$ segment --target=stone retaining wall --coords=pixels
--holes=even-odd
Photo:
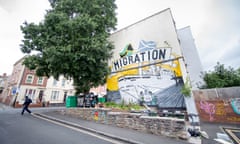
[[[81,118],[87,120],[94,121],[98,123],[107,124],[119,127],[126,128],[157,135],[162,135],[174,138],[178,138],[182,136],[186,131],[185,121],[182,119],[173,118],[165,117],[157,117],[147,116],[140,113],[117,112],[112,112],[111,109],[107,109],[85,108],[69,108],[64,111],[61,111],[62,114],[69,115],[74,117]]]

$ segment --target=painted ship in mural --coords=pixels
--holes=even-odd
[[[109,77],[107,81],[108,94],[111,101],[114,101],[119,103],[123,101],[129,103],[139,103],[144,101],[148,105],[161,107],[168,108],[180,108],[185,107],[184,99],[180,91],[182,86],[182,76],[178,59],[181,58],[173,53],[172,54],[172,49],[169,45],[162,47],[157,47],[156,42],[150,41],[147,42],[143,40],[139,42],[139,46],[135,53],[130,43],[119,53],[121,58],[113,62],[111,69],[112,73]]]

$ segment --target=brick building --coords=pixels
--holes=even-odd
[[[7,96],[5,93],[6,93],[5,88],[8,84],[8,80],[9,76],[8,77],[6,73],[2,74],[4,75],[0,75],[0,102],[5,103]]]
[[[24,101],[25,96],[29,96],[33,101],[33,103],[40,103],[44,94],[45,88],[46,90],[47,78],[45,77],[39,77],[35,75],[35,71],[30,70],[22,64],[23,61],[25,57],[23,57],[14,64],[12,74],[9,79],[9,83],[7,87],[4,89],[8,89],[7,95],[11,98],[11,102],[8,104],[13,105],[16,103],[22,104]]]

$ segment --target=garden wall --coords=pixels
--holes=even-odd
[[[84,108],[69,108],[64,111],[61,111],[62,114],[64,114],[80,118],[87,120],[94,121],[99,123],[111,125],[119,127],[133,129],[139,131],[158,135],[162,135],[170,137],[177,138],[181,137],[186,131],[186,129],[184,119],[170,118],[171,117],[146,116],[140,113],[118,112],[112,112],[111,109],[106,109]]]

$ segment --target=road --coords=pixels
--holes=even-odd
[[[96,136],[89,134],[63,126],[64,125],[59,125],[37,118],[30,114],[26,113],[22,116],[20,113],[22,109],[10,109],[6,110],[0,110],[0,143],[3,144],[77,144],[106,144],[117,143],[113,141],[112,140]]]
[[[209,136],[209,139],[203,139],[202,142],[204,144],[218,144],[217,142],[212,139],[218,138],[217,137],[217,133],[224,133],[222,129],[221,128],[221,127],[236,128],[240,128],[240,124],[234,124],[218,123],[202,122],[201,124],[201,128],[202,130],[207,132]]]

